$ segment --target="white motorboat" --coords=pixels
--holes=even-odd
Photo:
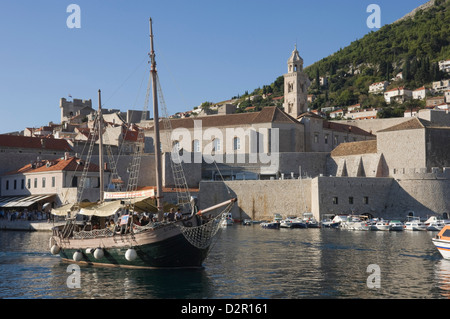
[[[333,221],[334,217],[334,215],[325,214],[324,216],[323,214],[323,218],[320,222],[321,227],[328,228],[337,228],[340,226],[340,222],[337,221]]]
[[[343,227],[343,225],[346,225],[348,220],[348,215],[335,215],[331,222],[338,225],[337,227]]]
[[[435,238],[432,238],[432,241],[435,246],[441,254],[444,259],[450,259],[450,225],[445,225],[443,229],[437,234]]]
[[[445,225],[445,222],[435,216],[431,216],[426,222],[425,220],[426,229],[429,231],[439,231],[443,229]]]
[[[280,227],[283,228],[307,228],[307,223],[301,219],[296,217],[289,217],[281,221],[280,222]]]
[[[341,227],[345,229],[354,230],[369,230],[370,228],[368,221],[366,220],[367,216],[357,216],[352,215],[348,216],[347,221],[341,223]]]
[[[381,231],[386,231],[390,230],[390,226],[389,221],[381,219],[376,221],[372,224],[370,226],[370,230]]]
[[[414,231],[423,231],[427,230],[425,223],[421,221],[419,217],[409,216],[408,215],[408,220],[405,222],[404,227],[405,230]]]
[[[309,228],[320,228],[320,224],[314,217],[312,213],[308,212],[303,214],[303,220],[306,224],[308,229]]]
[[[273,221],[269,222],[265,222],[261,223],[261,227],[264,228],[275,229],[279,229],[283,220],[281,214],[275,213],[274,216]]]
[[[389,223],[389,230],[392,231],[403,231],[404,229],[404,225],[401,221],[397,220],[391,220]]]
[[[265,222],[261,223],[261,227],[263,228],[274,229],[279,229],[280,227],[280,222],[274,221],[272,222]]]
[[[233,223],[232,215],[233,214],[229,213],[225,215],[222,220],[221,226],[225,227],[228,226],[232,226],[234,222]]]

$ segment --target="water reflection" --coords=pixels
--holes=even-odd
[[[58,276],[62,268],[67,269],[68,263],[62,263],[54,266],[54,274],[55,284],[64,287],[65,292],[73,298],[97,298],[144,299],[181,299],[188,298],[190,299],[207,298],[211,297],[210,289],[211,283],[203,269],[167,270],[150,270],[106,268],[86,266],[80,267],[81,273],[81,289],[71,289],[66,287],[66,279],[70,274],[66,273],[62,276]]]
[[[450,260],[447,260],[443,259],[439,261],[438,261],[435,268],[435,274],[437,282],[436,286],[440,291],[441,296],[445,298],[450,299]]]

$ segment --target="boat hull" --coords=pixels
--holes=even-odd
[[[280,223],[275,222],[273,223],[262,223],[261,226],[262,228],[273,229],[279,229],[280,227]]]
[[[391,231],[402,231],[404,230],[404,226],[402,225],[391,225],[389,229]]]
[[[208,248],[202,249],[196,247],[191,244],[179,230],[176,226],[153,230],[148,230],[135,234],[127,234],[123,235],[117,234],[111,237],[88,239],[61,239],[57,237],[53,237],[57,245],[61,248],[59,254],[62,259],[69,262],[83,264],[115,267],[134,268],[184,268],[201,267],[208,254]],[[136,251],[136,258],[132,260],[126,259],[126,251],[131,248]],[[94,252],[97,247],[103,249],[103,255],[100,259],[95,257]],[[75,254],[77,252],[81,253],[81,259],[76,261]]]
[[[444,259],[450,259],[450,241],[448,240],[442,240],[434,238],[433,237],[432,241],[435,246],[438,250]]]

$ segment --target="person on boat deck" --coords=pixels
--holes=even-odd
[[[168,216],[168,220],[170,221],[174,221],[175,219],[175,212],[174,208],[171,208],[169,213]]]
[[[179,207],[176,214],[176,220],[181,220],[182,219],[182,215],[181,210]]]
[[[141,223],[138,216],[136,215],[134,215],[133,218],[133,224],[138,225],[139,225],[140,227]]]
[[[112,231],[114,231],[116,226],[113,219],[112,218],[109,222],[108,228]]]

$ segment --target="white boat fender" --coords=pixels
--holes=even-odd
[[[125,254],[125,258],[129,261],[134,261],[137,257],[137,253],[135,249],[131,248],[127,250]]]
[[[77,262],[81,261],[82,257],[82,252],[80,251],[76,251],[73,255],[73,259],[76,263]]]
[[[47,246],[51,249],[53,246],[54,245],[56,244],[56,240],[52,237],[50,237],[49,242],[49,246]]]
[[[87,248],[85,251],[86,254],[92,254],[94,251],[94,249],[92,248]]]
[[[97,259],[100,259],[104,257],[104,253],[103,249],[99,247],[100,248],[95,249],[94,253],[94,257]]]
[[[50,252],[54,255],[55,255],[59,254],[60,250],[60,247],[56,244],[55,244],[51,247]]]

